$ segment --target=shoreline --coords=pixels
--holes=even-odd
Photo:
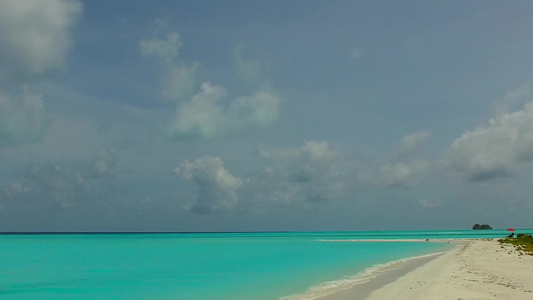
[[[521,255],[510,245],[502,245],[494,239],[441,240],[434,240],[430,242],[450,242],[455,246],[445,252],[422,258],[408,258],[379,267],[375,271],[375,276],[364,282],[354,283],[350,288],[344,288],[316,298],[299,298],[302,299],[333,300],[355,300],[360,299],[377,300],[447,299],[451,300],[464,299],[516,299],[520,300],[533,299],[533,256]]]
[[[367,281],[360,284],[354,285],[346,289],[338,290],[317,299],[318,300],[351,300],[368,299],[376,291],[387,285],[392,284],[404,276],[434,261],[453,254],[462,249],[470,242],[466,240],[450,241],[452,240],[433,240],[433,242],[442,243],[451,243],[450,248],[442,251],[425,255],[405,258],[379,268],[376,272],[376,276]]]
[[[354,275],[349,276],[342,279],[324,282],[320,284],[309,287],[304,293],[292,295],[280,298],[280,300],[342,300],[367,299],[361,295],[368,296],[373,291],[385,284],[392,282],[399,277],[459,247],[466,244],[466,240],[462,239],[457,240],[449,239],[434,239],[430,242],[437,243],[446,243],[451,244],[447,247],[439,249],[427,253],[415,256],[401,258],[393,261],[386,262],[369,267]],[[426,239],[400,239],[396,240],[374,239],[368,240],[325,240],[325,242],[381,242],[385,243],[392,242],[426,242]]]

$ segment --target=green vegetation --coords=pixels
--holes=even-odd
[[[475,224],[472,229],[477,230],[485,230],[492,229],[492,227],[490,225],[486,224],[481,224],[483,225],[477,224]]]
[[[510,238],[508,237],[504,239],[499,239],[498,241],[503,244],[510,244],[514,245],[517,251],[519,251],[521,255],[523,254],[532,255],[533,257],[533,236],[530,234],[518,234],[516,238]]]

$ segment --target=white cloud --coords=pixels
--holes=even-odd
[[[430,131],[419,131],[405,136],[398,148],[403,151],[402,155],[392,155],[388,161],[373,161],[367,157],[346,157],[343,152],[324,141],[311,140],[306,142],[299,148],[275,150],[259,148],[258,154],[268,165],[269,172],[251,178],[253,185],[247,190],[248,194],[253,194],[252,187],[261,198],[279,202],[293,204],[303,199],[310,202],[335,198],[344,195],[351,189],[363,186],[386,187],[405,187],[410,188],[415,187],[419,184],[430,165],[429,161],[416,157],[417,151],[424,141],[431,136]]]
[[[168,131],[169,135],[173,137],[191,137],[209,138],[221,135],[248,127],[263,127],[269,125],[278,118],[281,99],[274,94],[263,89],[246,96],[239,96],[231,100],[226,100],[227,92],[223,86],[211,84],[210,82],[203,82],[200,87],[200,91],[193,95],[187,100],[194,90],[196,69],[198,64],[194,63],[189,67],[178,61],[180,49],[183,45],[177,32],[172,32],[161,38],[155,37],[149,40],[140,40],[141,55],[155,57],[160,63],[161,71],[162,93],[167,98],[180,101],[177,107],[175,117],[172,121]],[[234,52],[234,60],[242,77],[251,84],[261,78],[262,67],[260,63],[244,58],[242,54],[244,46],[238,46]]]
[[[80,1],[52,0],[2,0],[0,4],[0,55],[4,66],[9,65],[15,71],[27,75],[38,75],[50,70],[61,68],[65,66],[66,57],[72,46],[70,31],[75,24],[82,11],[82,5]]]
[[[66,66],[66,58],[72,47],[70,32],[82,13],[82,3],[74,0],[6,0],[0,2],[0,75],[11,87],[18,86],[48,72],[60,69]],[[13,94],[13,88],[0,91],[0,147],[15,146],[31,142],[40,141],[49,123],[43,100],[43,96],[30,92],[28,84],[24,84],[22,96]]]
[[[405,135],[396,151],[388,161],[380,164],[381,166],[371,168],[363,177],[367,182],[374,183],[388,187],[413,187],[417,186],[430,164],[428,161],[417,157],[418,151],[427,139],[431,138],[431,132],[427,130],[422,130]]]
[[[345,162],[337,150],[325,141],[310,140],[304,143],[301,147],[281,150],[268,150],[260,149],[258,154],[263,158],[268,165],[265,170],[257,173],[250,177],[250,183],[246,185],[246,196],[255,200],[259,204],[263,205],[269,202],[290,205],[305,202],[317,202],[335,198],[345,193],[353,178],[349,176]]]
[[[481,181],[499,177],[508,176],[517,167],[533,161],[533,101],[524,106],[522,110],[512,113],[505,114],[491,120],[486,124],[479,126],[472,131],[467,131],[459,138],[453,142],[444,157],[445,164],[457,175],[467,181]]]
[[[178,57],[178,51],[183,45],[177,32],[167,34],[166,39],[159,39],[154,37],[150,40],[141,40],[140,45],[142,55],[153,56],[160,59],[166,63],[175,63]]]
[[[253,83],[258,81],[261,79],[263,71],[263,66],[260,62],[253,60],[245,58],[243,53],[246,45],[242,44],[235,48],[234,53],[233,59],[238,69],[238,72],[240,76],[244,81]]]
[[[512,111],[521,109],[525,104],[533,100],[533,86],[529,83],[525,83],[516,88],[512,90],[507,91],[502,98],[495,101],[494,106],[497,114],[499,115],[511,112]]]
[[[428,130],[422,130],[406,135],[402,140],[400,151],[402,155],[408,154],[412,154],[418,150],[423,143],[424,142],[431,137],[432,133]]]
[[[277,119],[279,114],[279,110],[280,98],[270,93],[264,92],[259,92],[252,95],[239,97],[232,101],[227,112],[228,122],[233,125],[230,127],[239,128],[249,125],[252,126],[263,127],[269,125]]]
[[[176,117],[169,129],[169,134],[174,137],[187,136],[195,136],[205,138],[210,138],[219,135],[238,130],[246,126],[261,127],[268,125],[277,119],[279,112],[279,104],[280,100],[277,96],[268,93],[262,92],[246,97],[240,97],[230,102],[226,110],[223,101],[226,95],[226,91],[223,87],[205,82],[201,86],[201,91],[192,97],[190,101],[182,104],[176,111]]]
[[[184,179],[195,183],[198,187],[198,192],[197,197],[190,210],[195,213],[209,213],[220,210],[228,209],[234,206],[238,202],[237,190],[242,184],[242,180],[232,175],[225,169],[223,161],[217,157],[206,156],[191,162],[187,160],[180,164],[174,171],[175,174]]]
[[[307,185],[303,191],[307,201],[314,202],[325,200],[339,195],[343,193],[347,184],[346,181],[349,177],[344,170],[341,171],[342,164],[339,164],[337,160],[340,158],[339,153],[325,141],[318,141],[312,140],[307,142],[300,148],[300,156],[288,166],[294,171],[290,175],[291,181],[302,183]]]
[[[280,149],[269,149],[259,148],[258,154],[266,165],[264,170],[251,175],[244,189],[245,196],[250,199],[254,199],[257,206],[264,207],[275,203],[292,206],[336,199],[344,196],[350,191],[362,187],[388,187],[392,188],[401,187],[415,187],[419,184],[430,165],[428,161],[415,157],[416,149],[431,135],[426,130],[406,135],[399,147],[411,150],[410,154],[400,157],[392,157],[389,162],[378,161],[373,162],[367,157],[346,157],[342,150],[332,146],[325,141],[312,140],[305,142],[300,148]]]
[[[331,148],[327,142],[311,140],[306,142],[301,148],[295,160],[291,163],[290,168],[292,171],[289,177],[295,182],[309,182],[319,180],[324,178],[332,174],[329,174],[332,168],[332,164],[337,154],[335,150]]]
[[[178,60],[179,50],[183,45],[178,33],[174,32],[168,34],[162,39],[155,37],[148,40],[141,40],[139,45],[143,56],[151,56],[156,58],[159,62],[162,70],[161,79],[162,90],[161,91],[162,95],[168,99],[177,100],[190,96],[194,88],[197,65],[196,63],[187,66]]]
[[[12,146],[16,146],[24,143],[37,141],[41,139],[43,134],[48,126],[49,122],[41,95],[31,93],[28,87],[25,87],[21,96],[16,99],[5,94],[0,94],[0,147]]]
[[[405,162],[389,163],[382,166],[381,168],[379,177],[381,181],[385,186],[394,187],[413,187],[417,185],[421,178],[425,170],[428,168],[429,164],[427,161],[419,159],[409,161]]]
[[[337,155],[337,151],[336,151],[325,141],[318,141],[313,140],[305,142],[301,149],[301,155],[308,161],[314,163],[318,163],[320,164],[326,162],[330,162]]]
[[[176,110],[176,118],[170,128],[170,133],[173,137],[181,135],[190,136],[212,137],[222,130],[226,130],[227,119],[220,103],[226,94],[225,89],[220,86],[216,86],[209,83],[203,83],[201,87],[201,92],[193,96],[189,102],[185,103]]]

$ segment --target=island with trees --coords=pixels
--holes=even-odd
[[[475,224],[472,229],[475,230],[488,230],[493,229],[490,225],[486,224]]]

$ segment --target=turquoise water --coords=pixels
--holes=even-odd
[[[339,280],[359,272],[374,265],[443,249],[448,244],[420,242],[340,242],[355,239],[401,239],[499,237],[507,235],[505,230],[484,231],[322,232],[260,233],[198,233],[176,234],[88,234],[0,235],[0,299],[182,299],[186,300],[207,299],[233,300],[248,299],[279,299],[284,296],[302,293],[309,287],[326,281]]]

